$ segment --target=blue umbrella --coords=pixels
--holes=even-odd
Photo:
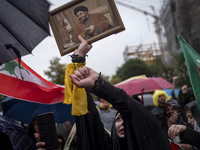
[[[163,89],[163,91],[165,91],[169,97],[171,97],[171,93],[172,89]],[[175,96],[178,96],[179,92],[179,89],[174,89]]]
[[[1,103],[3,111],[3,115],[9,118],[12,118],[16,120],[21,121],[24,123],[30,124],[34,117],[38,114],[48,112],[53,112],[55,117],[55,122],[58,123],[62,123],[66,121],[72,121],[74,120],[74,116],[71,115],[71,105],[67,105],[62,103],[62,102],[50,104],[45,104],[27,101],[22,100],[13,98],[11,97],[6,97]]]

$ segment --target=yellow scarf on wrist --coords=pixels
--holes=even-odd
[[[87,103],[87,97],[86,93],[85,88],[79,88],[71,82],[69,75],[69,74],[73,74],[75,70],[76,70],[80,67],[84,66],[86,64],[84,63],[69,63],[67,67],[65,73],[65,97],[63,103],[68,104],[72,104],[72,109],[71,114],[74,115],[78,116],[86,114],[88,112]]]

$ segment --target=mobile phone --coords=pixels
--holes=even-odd
[[[45,113],[37,115],[37,120],[38,126],[40,137],[40,141],[45,142],[45,144],[44,148],[46,148],[48,150],[56,149],[59,148],[58,139],[55,123],[54,114],[53,112],[47,112],[49,113]]]

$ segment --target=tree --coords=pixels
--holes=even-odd
[[[150,70],[148,65],[145,62],[138,59],[131,59],[129,60],[119,68],[117,69],[116,76],[118,76],[122,81],[129,78],[133,76],[142,75],[151,76],[151,70]]]
[[[115,75],[111,77],[113,78],[110,80],[110,84],[111,83],[114,85],[122,81],[120,77],[119,79],[119,77]]]
[[[150,70],[151,77],[157,77],[162,75],[162,73],[167,71],[169,69],[165,67],[167,66],[163,65],[163,64],[161,60],[162,59],[158,59],[154,60],[151,64],[148,65]]]
[[[44,70],[45,75],[47,75],[51,82],[57,84],[64,85],[64,81],[65,75],[66,64],[61,64],[60,62],[60,58],[55,57],[55,59],[54,57],[51,61],[50,59],[50,63],[49,70],[45,71]]]
[[[185,65],[185,60],[183,54],[181,53],[171,53],[173,65],[173,72],[172,76],[178,76],[179,78],[176,84],[176,87],[180,88],[181,87],[185,84],[189,86],[190,87],[191,87],[191,83],[189,77],[186,64]]]
[[[0,102],[1,104],[2,100],[3,100],[7,97],[5,96],[0,94]],[[2,108],[0,104],[0,112],[2,111]]]

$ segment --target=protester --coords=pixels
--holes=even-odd
[[[116,136],[112,131],[112,142],[113,150],[119,149],[123,144],[128,150],[139,149],[146,149],[150,150],[163,149],[170,149],[169,141],[161,129],[155,117],[140,103],[139,103],[130,96],[126,94],[123,90],[116,88],[112,85],[106,81],[94,71],[91,69],[86,67],[82,67],[75,71],[70,77],[73,83],[77,86],[81,88],[89,88],[89,92],[93,93],[98,96],[106,100],[113,105],[116,110],[118,110],[123,119],[121,120],[124,127],[124,138],[118,134]],[[84,145],[87,143],[79,143],[84,150]],[[96,110],[95,106],[93,104],[92,108]],[[115,121],[114,122],[113,128],[116,127]],[[89,103],[94,100],[88,99]],[[92,118],[97,120],[99,117],[95,118]],[[123,127],[122,129],[122,135],[123,133]],[[97,146],[96,149],[100,149]],[[84,142],[89,142],[88,140]],[[96,121],[95,123],[100,121]],[[103,126],[98,126],[101,127]]]
[[[100,110],[98,111],[102,122],[104,124],[104,128],[105,128],[110,131],[111,131],[112,124],[116,114],[116,110],[115,110],[111,108],[112,106],[111,104],[106,101],[102,99],[100,102]]]
[[[172,92],[171,95],[172,93],[172,98],[177,99],[178,102],[182,110],[184,107],[185,106],[190,102],[194,101],[195,99],[194,95],[193,90],[192,88],[187,86],[188,85],[183,85],[179,91],[178,98],[175,96],[174,89],[176,88],[172,88]],[[176,83],[178,79],[178,78],[179,77],[175,76],[173,78],[173,83],[174,87]]]
[[[200,133],[200,128],[194,117],[194,115],[192,113],[191,109],[188,107],[186,105],[183,111],[183,116],[186,118],[188,125],[196,131],[199,131]]]
[[[195,147],[200,148],[200,132],[194,130],[184,125],[173,125],[169,128],[168,133],[169,137],[172,139],[174,139],[178,134],[180,138],[180,143],[185,143],[195,146]],[[181,144],[180,145],[181,147]]]
[[[191,125],[195,122],[192,121],[194,121],[191,116],[191,115],[187,109],[186,113],[186,116],[181,112],[182,109],[180,107],[177,101],[177,100],[172,99],[168,101],[167,104],[165,111],[166,121],[166,126],[167,124],[166,130],[168,130],[168,128],[169,128],[173,125],[183,125],[187,126],[190,123]],[[182,142],[179,135],[178,135],[173,138],[174,142],[178,144],[179,146],[185,150],[189,150],[193,149],[192,146],[192,145]],[[187,125],[187,120],[185,119],[186,117],[187,116],[191,118],[188,120],[188,124]]]
[[[177,101],[173,99],[170,99],[166,104],[165,111],[165,115],[168,128],[173,124],[182,124],[186,125],[186,121],[183,119],[182,112],[179,105]]]
[[[143,105],[137,102],[130,96],[126,94],[123,90],[116,88],[107,82],[103,80],[104,79],[91,69],[86,67],[82,67],[75,71],[73,75],[70,75],[72,82],[77,86],[81,88],[92,88],[94,94],[107,100],[113,105],[113,107],[119,111],[121,116],[122,116],[121,120],[124,127],[124,135],[120,136],[117,133],[117,136],[112,134],[112,138],[118,139],[118,144],[113,140],[113,149],[124,149],[123,146],[130,150],[137,149],[146,149],[150,150],[150,149],[154,150],[159,149],[170,149],[169,143],[167,137],[165,137],[156,119]],[[116,124],[113,125],[116,127]]]
[[[74,9],[74,13],[78,18],[80,22],[77,24],[74,31],[75,31],[73,38],[73,39],[75,42],[79,42],[78,35],[81,35],[84,39],[88,39],[97,35],[105,31],[106,31],[112,27],[107,18],[103,14],[99,13],[89,14],[88,12],[88,8],[84,6],[79,6]]]
[[[166,102],[170,99],[166,92],[162,90],[155,90],[154,94],[153,95],[153,102],[155,107],[151,110],[152,114],[159,120],[161,126],[163,126],[163,124],[165,121],[164,113],[166,104]]]
[[[189,102],[188,105],[187,103],[185,107],[188,107],[191,111],[193,116],[194,116],[196,122],[200,127],[200,110],[199,109],[196,101],[191,101],[193,102]]]
[[[130,96],[126,94],[123,90],[115,87],[106,81],[99,75],[96,72],[89,68],[84,66],[73,72],[75,73],[70,75],[71,80],[77,87],[81,88],[85,88],[87,93],[88,107],[88,112],[86,115],[76,116],[77,145],[77,150],[117,150],[121,149],[134,150],[167,150],[171,149],[168,139],[161,128],[156,118],[140,103],[135,100]],[[118,114],[113,124],[113,129],[115,132],[111,132],[112,136],[111,140],[105,131],[100,119],[98,112],[96,108],[93,100],[90,93],[94,93],[95,95],[104,99],[111,103],[115,109],[119,112],[122,117],[118,120]],[[88,52],[90,48],[85,40],[80,36],[79,37],[81,44],[78,49],[79,53],[78,55],[82,57]],[[116,121],[121,121],[121,124],[119,124],[119,130],[115,130],[114,128],[118,129]],[[39,149],[40,142],[38,142],[37,145]]]

